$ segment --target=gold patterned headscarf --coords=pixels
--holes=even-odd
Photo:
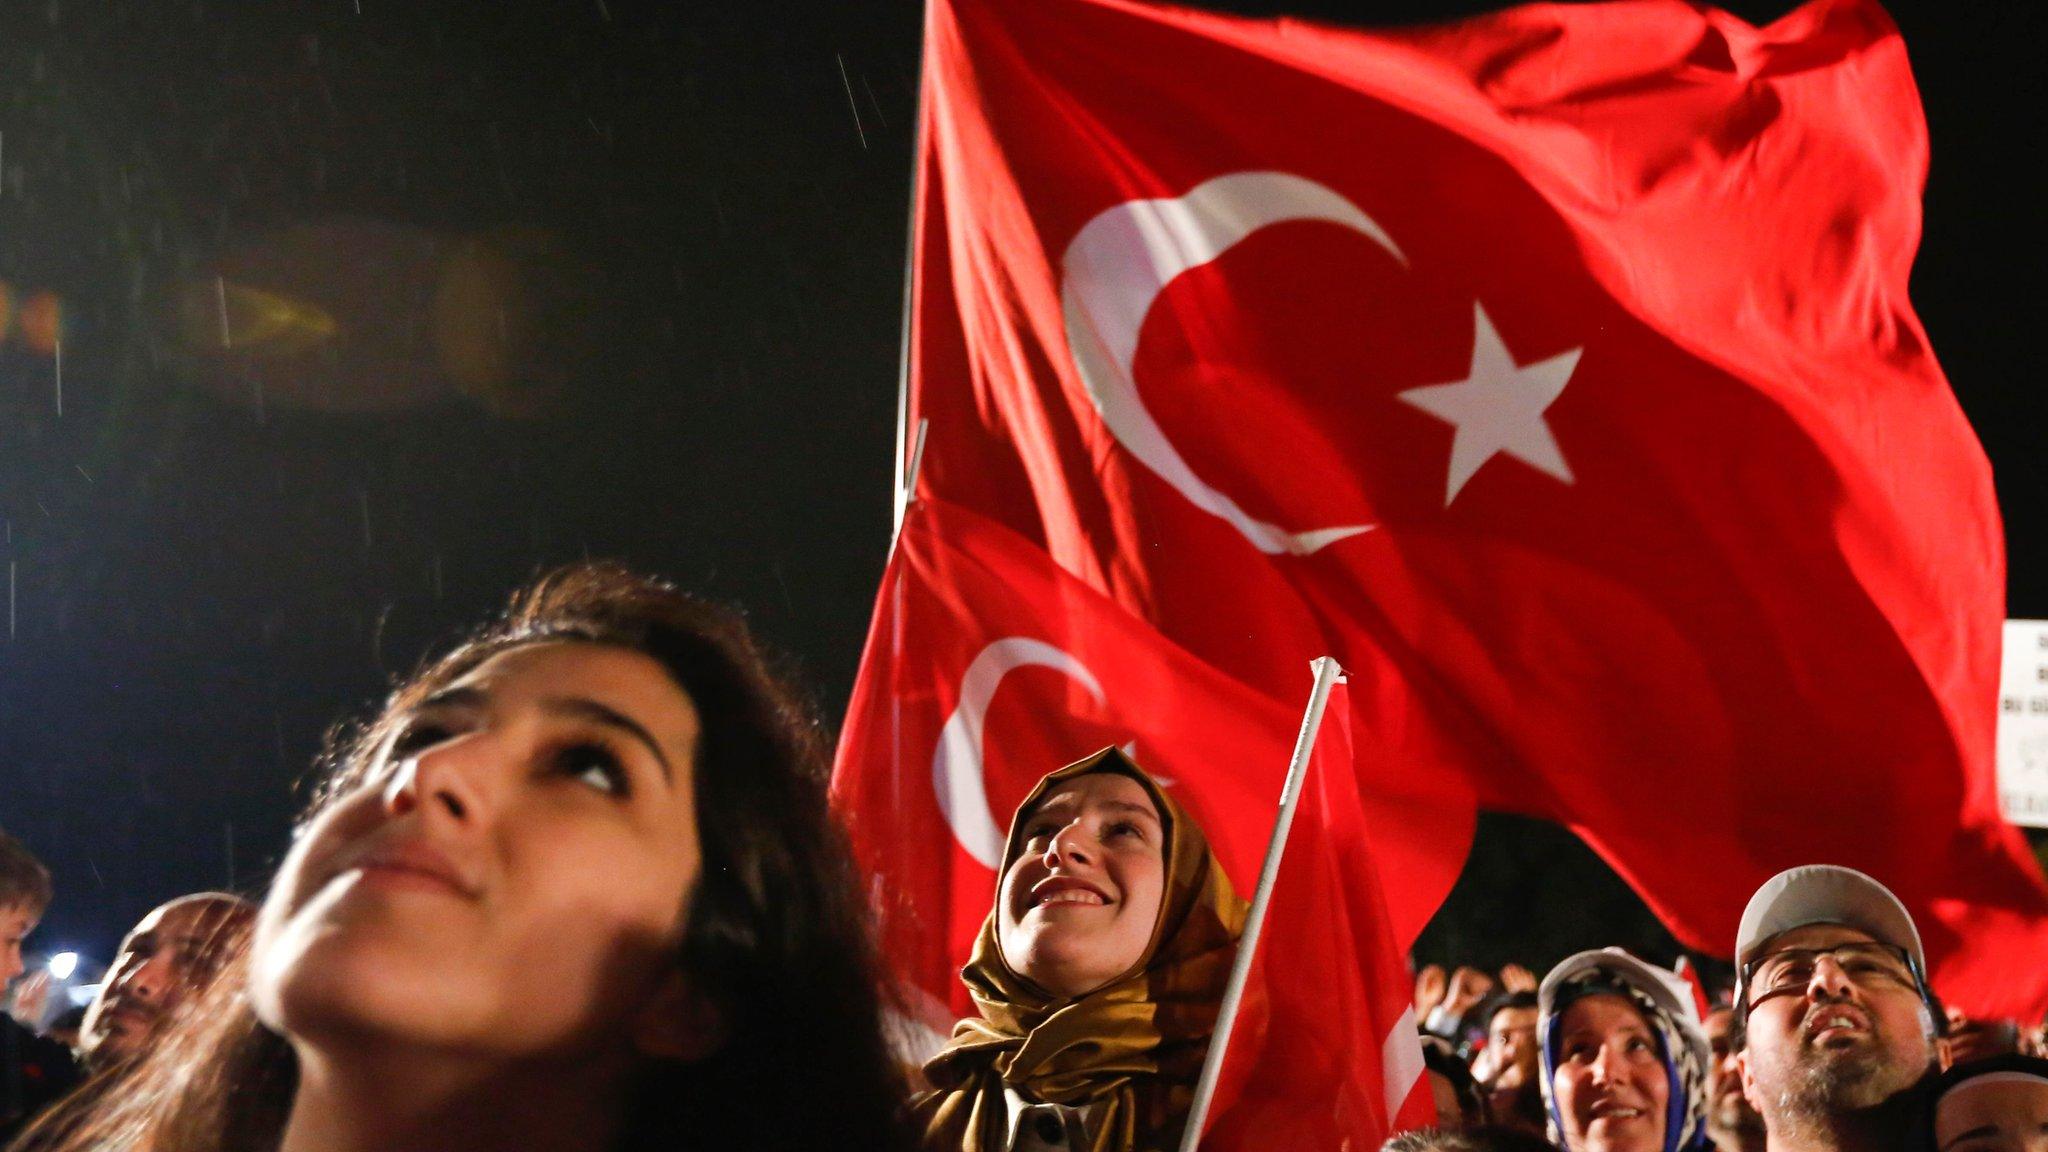
[[[1142,785],[1161,815],[1165,880],[1160,916],[1144,953],[1131,969],[1091,992],[1070,999],[1049,994],[1010,968],[999,947],[1000,894],[961,974],[981,1015],[958,1022],[949,1045],[924,1066],[934,1089],[912,1104],[927,1152],[985,1152],[981,1134],[1004,1128],[1006,1085],[1037,1101],[1089,1108],[1093,1152],[1151,1152],[1177,1145],[1248,910],[1215,860],[1200,829],[1148,774],[1113,746],[1049,774],[1029,794],[1012,820],[997,885],[1023,847],[1025,822],[1044,797],[1067,781],[1097,772],[1122,774]]]

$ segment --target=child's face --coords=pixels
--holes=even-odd
[[[22,958],[22,945],[25,939],[36,928],[42,912],[22,905],[0,906],[0,990],[2,990],[26,969]]]

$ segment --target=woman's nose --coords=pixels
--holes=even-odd
[[[1592,1062],[1591,1069],[1596,1083],[1611,1083],[1619,1078],[1623,1070],[1623,1057],[1617,1046],[1610,1044],[1602,1044]]]
[[[1050,867],[1063,861],[1086,863],[1092,862],[1093,849],[1088,837],[1077,820],[1062,827],[1049,839],[1043,863]]]
[[[463,822],[475,818],[483,798],[482,765],[477,762],[492,755],[489,739],[479,732],[448,739],[403,759],[385,790],[384,805],[392,815],[403,815],[418,809],[434,817]]]

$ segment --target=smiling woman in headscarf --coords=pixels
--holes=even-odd
[[[958,1023],[950,1044],[924,1067],[934,1089],[913,1105],[928,1152],[1033,1152],[1038,1149],[1150,1152],[1177,1146],[1248,909],[1218,866],[1200,829],[1149,775],[1112,747],[1046,776],[1020,806],[1006,841],[996,900],[962,975],[981,1014]]]
[[[1690,988],[1681,978],[1614,947],[1571,955],[1548,973],[1539,987],[1539,1050],[1542,1090],[1555,1144],[1569,1152],[1694,1152],[1703,1148],[1710,1054]]]

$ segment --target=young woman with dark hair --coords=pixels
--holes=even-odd
[[[411,677],[368,725],[336,735],[325,777],[248,939],[207,997],[187,1007],[118,1091],[53,1120],[38,1148],[188,1152],[522,1149],[533,1152],[900,1147],[901,1086],[883,1039],[873,958],[840,836],[827,811],[820,729],[768,668],[739,620],[657,582],[609,566],[580,566],[551,575],[517,597],[504,617]]]

